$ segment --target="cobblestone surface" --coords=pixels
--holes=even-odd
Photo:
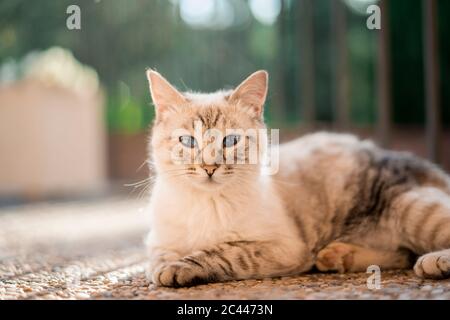
[[[237,281],[220,284],[212,284],[180,289],[156,288],[145,279],[146,252],[142,244],[147,227],[143,201],[120,199],[110,199],[102,201],[49,204],[4,208],[0,209],[0,299],[450,299],[450,280],[440,281],[420,280],[410,271],[381,272],[381,288],[377,290],[368,290],[367,283],[370,274],[323,274],[315,273],[292,277],[259,280]]]

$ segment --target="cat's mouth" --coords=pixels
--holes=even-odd
[[[206,179],[206,183],[209,184],[219,184],[219,183],[216,178],[212,177],[207,177]]]
[[[215,190],[216,188],[224,186],[224,181],[222,181],[217,177],[213,177],[205,177],[197,181],[197,183],[196,183],[200,188],[208,190]]]

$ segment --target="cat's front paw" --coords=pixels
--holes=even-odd
[[[176,287],[185,287],[192,286],[208,282],[208,278],[204,270],[199,266],[195,265],[182,261],[176,261],[163,264],[157,268],[153,273],[152,278],[153,283],[159,286]]]
[[[450,278],[450,250],[443,250],[445,251],[435,252],[429,253],[422,256],[418,259],[414,267],[415,274],[422,278],[439,279]]]
[[[342,273],[350,271],[353,264],[353,253],[352,246],[347,244],[338,242],[335,242],[330,244],[319,252],[317,256],[316,262],[316,266],[319,270],[324,272],[331,271]]]

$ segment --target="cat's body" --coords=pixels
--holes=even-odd
[[[184,286],[205,282],[290,275],[310,270],[316,264],[320,270],[361,271],[374,263],[383,268],[410,268],[410,253],[421,255],[426,253],[450,248],[450,179],[434,165],[406,154],[381,150],[370,142],[357,140],[354,136],[325,133],[312,134],[280,146],[280,164],[278,173],[274,176],[260,175],[260,164],[174,164],[169,155],[171,149],[185,141],[186,136],[173,135],[173,131],[182,128],[192,135],[183,146],[201,150],[201,144],[194,139],[195,121],[201,122],[203,129],[264,128],[262,120],[262,108],[267,90],[267,73],[256,72],[234,91],[206,95],[180,94],[157,73],[150,70],[148,74],[157,115],[152,137],[153,159],[157,174],[151,197],[151,230],[147,241],[151,256],[150,277],[157,285]],[[414,269],[419,276],[446,277],[450,270],[450,251],[444,251],[423,256]],[[224,152],[239,145],[237,139],[232,146],[223,145]]]
[[[282,145],[280,153],[280,172],[275,178],[278,184],[289,212],[298,227],[300,236],[311,252],[316,253],[332,242],[357,245],[357,247],[333,245],[319,254],[318,266],[320,270],[353,271],[362,271],[373,263],[385,268],[407,268],[411,263],[411,253],[421,255],[431,251],[446,249],[450,248],[450,179],[445,173],[431,163],[407,153],[388,151],[379,148],[369,141],[362,141],[351,135],[324,133],[315,133]],[[379,252],[380,260],[375,259],[358,267],[349,261],[342,265],[346,261],[327,261],[334,258],[352,258],[354,251],[363,252],[363,248],[369,248]],[[387,254],[390,259],[383,260]]]

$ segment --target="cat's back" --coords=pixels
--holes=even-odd
[[[325,132],[320,132],[309,134],[286,143],[280,145],[280,156],[279,177],[295,179],[298,174],[319,175],[325,174],[330,171],[337,173],[347,173],[353,169],[356,164],[357,156],[364,150],[375,150],[375,145],[371,142],[367,140],[359,140],[356,136],[349,134],[341,134]]]
[[[407,152],[401,152],[386,150],[378,147],[371,140],[362,140],[352,134],[341,134],[324,132],[309,134],[284,144],[280,145],[280,164],[277,178],[283,181],[299,182],[303,185],[319,185],[327,184],[331,187],[339,189],[348,187],[352,181],[368,175],[376,177],[380,175],[397,180],[412,181],[416,184],[437,186],[442,189],[450,190],[450,180],[447,174],[430,162]]]

